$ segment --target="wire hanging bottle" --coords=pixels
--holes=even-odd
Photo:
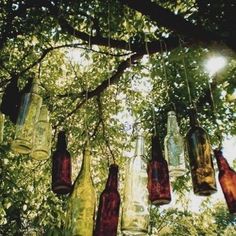
[[[147,170],[146,164],[144,160],[144,139],[138,126],[138,130],[136,140],[136,145],[135,154],[133,158],[129,161],[128,169],[126,174],[124,195],[124,199],[122,212],[121,225],[121,229],[124,235],[144,235],[148,232],[149,220],[149,206],[147,184],[147,173],[146,168]]]
[[[221,150],[214,150],[214,154],[217,161],[219,172],[218,178],[227,204],[229,211],[232,214],[236,214],[236,173],[229,165],[227,161],[224,157]]]
[[[116,236],[117,234],[118,220],[119,216],[120,200],[120,195],[118,191],[118,166],[115,164],[111,164],[109,170],[109,174],[105,189],[104,190],[100,196],[99,206],[98,209],[96,223],[95,231],[94,236]]]
[[[159,205],[168,204],[171,200],[171,195],[169,177],[169,172],[168,168],[167,163],[163,156],[159,138],[156,134],[152,138],[152,157],[148,165],[148,182],[149,198],[153,205]]]
[[[0,145],[3,141],[4,131],[5,115],[1,112],[0,113]]]
[[[194,193],[197,195],[207,196],[217,191],[216,185],[215,174],[212,158],[212,151],[208,135],[204,129],[200,126],[198,121],[196,117],[196,111],[193,107],[190,110],[190,128],[186,135],[186,146],[188,154],[191,174],[192,178],[193,188]]]
[[[96,193],[93,184],[90,169],[90,153],[88,149],[85,149],[83,156],[83,160],[81,169],[78,176],[75,181],[73,191],[70,196],[69,203],[69,207],[67,217],[67,230],[70,236],[92,236],[93,234],[94,217],[96,201]]]
[[[71,165],[71,158],[70,154],[67,150],[67,145],[66,140],[65,131],[60,131],[58,135],[58,139],[56,147],[56,151],[53,153],[52,160],[52,191],[57,194],[65,194],[70,193],[72,188],[71,177],[72,168]]]
[[[35,125],[38,119],[42,103],[42,99],[40,95],[38,94],[39,92],[39,88],[38,83],[35,78],[34,80],[31,89],[31,90],[26,92],[23,96],[21,100],[21,104],[18,117],[17,120],[15,136],[11,146],[12,150],[17,153],[27,154],[31,152],[33,146],[34,136]]]
[[[168,162],[169,169],[169,173],[171,180],[175,180],[175,178],[184,175],[186,172],[185,162],[184,143],[184,139],[180,133],[179,128],[177,121],[175,112],[173,111],[169,111],[168,113],[167,130],[167,134],[164,140],[165,153],[165,157]]]
[[[36,124],[35,131],[35,135],[33,149],[31,153],[31,157],[37,160],[43,160],[49,158],[49,157],[51,153],[51,137],[52,139],[51,130],[51,126],[49,121],[49,117],[48,110],[46,106],[47,105],[42,105],[39,116],[38,121]]]

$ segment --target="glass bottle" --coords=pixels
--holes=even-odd
[[[52,159],[52,190],[54,193],[61,194],[65,194],[70,193],[72,188],[71,177],[72,168],[71,165],[71,158],[70,154],[67,150],[67,145],[66,140],[65,131],[60,131],[58,135],[58,139],[57,143],[56,150],[53,154]]]
[[[179,127],[177,122],[176,115],[174,111],[169,111],[168,114],[167,130],[167,134],[164,140],[165,156],[165,157],[168,162],[169,169],[169,173],[171,180],[173,180],[177,177],[184,175],[186,172],[185,162],[184,147],[184,140],[181,134],[180,135]]]
[[[219,170],[219,174],[218,176],[219,180],[225,199],[230,213],[235,214],[236,214],[236,173],[229,165],[227,161],[224,157],[221,150],[214,150],[214,154],[216,158]]]
[[[109,169],[109,174],[105,189],[104,190],[100,196],[100,200],[97,215],[95,231],[94,236],[116,236],[117,234],[118,221],[119,217],[120,200],[120,196],[118,190],[118,167],[116,164],[112,164]]]
[[[15,124],[17,120],[19,110],[20,102],[20,94],[18,86],[18,79],[17,77],[13,77],[10,82],[6,87],[6,88],[2,97],[1,110],[2,113],[8,116],[9,116],[10,120]]]
[[[90,169],[90,153],[86,148],[83,155],[83,160],[81,169],[77,178],[75,181],[73,191],[70,197],[69,202],[69,206],[67,218],[67,230],[70,236],[92,236],[93,234],[94,217],[96,201],[96,193],[93,184]]]
[[[122,211],[121,225],[121,229],[124,235],[143,235],[147,234],[148,230],[149,222],[149,206],[147,184],[147,179],[146,164],[144,161],[144,140],[143,135],[139,132],[136,138],[136,145],[135,154],[133,158],[129,161],[128,169],[126,174],[124,194],[124,199]]]
[[[149,200],[155,205],[159,205],[168,204],[171,200],[171,195],[169,177],[169,172],[167,163],[163,156],[159,138],[156,134],[152,138],[152,158],[148,165],[148,180]]]
[[[204,129],[200,126],[198,121],[196,117],[196,111],[192,108],[190,111],[190,126],[191,126],[186,135],[186,146],[189,159],[190,169],[192,178],[193,188],[194,194],[202,196],[207,196],[217,191],[216,185],[215,174],[212,158],[212,151],[208,135]]]
[[[5,117],[3,113],[1,111],[0,114],[0,145],[3,141],[4,129]]]
[[[35,126],[39,116],[40,110],[42,103],[42,99],[40,95],[38,94],[39,92],[39,87],[37,82],[36,79],[33,82],[30,92],[25,93],[21,99],[21,104],[18,117],[17,120],[15,136],[11,146],[12,150],[17,153],[27,154],[31,152],[33,146],[34,136]]]
[[[49,116],[47,107],[45,106],[47,105],[42,105],[40,112],[39,118],[37,123],[36,124],[35,129],[35,133],[33,149],[31,153],[31,157],[37,160],[43,160],[49,158],[49,157],[51,153],[51,127],[49,120]]]

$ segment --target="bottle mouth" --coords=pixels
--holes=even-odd
[[[170,111],[169,110],[168,115],[175,116],[177,114],[173,111]]]

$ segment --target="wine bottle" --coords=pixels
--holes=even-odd
[[[100,196],[99,206],[98,209],[95,229],[94,236],[116,236],[117,234],[118,221],[119,217],[120,200],[120,196],[118,190],[118,166],[114,164],[112,164],[109,169],[109,174],[105,189],[104,190]]]
[[[53,154],[52,159],[52,190],[54,193],[61,194],[65,194],[70,193],[72,189],[71,176],[72,169],[71,164],[71,158],[70,154],[67,149],[67,145],[66,140],[65,131],[60,131],[58,135],[58,139],[57,143],[56,150]]]
[[[122,232],[126,235],[144,235],[148,232],[149,220],[149,206],[147,184],[147,175],[146,168],[147,170],[146,164],[144,160],[144,140],[143,136],[139,130],[136,139],[136,146],[135,153],[134,157],[130,160],[126,174],[124,195],[124,199],[122,213],[121,224],[121,228]]]
[[[236,173],[229,165],[227,161],[224,157],[221,150],[214,150],[214,154],[216,158],[219,170],[219,174],[218,176],[219,180],[225,199],[230,213],[232,214],[236,214]]]
[[[86,148],[83,155],[83,160],[81,169],[79,174],[75,181],[73,191],[70,197],[69,202],[69,207],[67,217],[67,225],[66,227],[68,232],[70,232],[70,236],[92,236],[93,234],[94,217],[96,201],[96,195],[92,180],[90,169],[90,153]]]
[[[184,175],[186,172],[185,162],[184,147],[184,140],[181,134],[180,135],[179,127],[177,122],[176,115],[174,111],[169,111],[168,114],[167,130],[167,134],[164,140],[165,156],[166,160],[168,161],[169,173],[170,177],[173,181],[178,177]]]
[[[15,136],[11,146],[12,150],[17,153],[27,154],[31,152],[33,146],[34,136],[35,126],[39,116],[40,110],[42,103],[42,99],[40,95],[37,93],[39,93],[39,89],[37,81],[35,79],[32,84],[31,91],[24,94],[21,100],[21,104],[18,117],[17,120]]]
[[[204,129],[200,126],[198,121],[196,117],[196,113],[195,109],[190,109],[190,126],[191,126],[186,135],[186,146],[189,159],[190,168],[192,179],[193,186],[193,190],[196,195],[207,196],[217,191],[216,185],[215,174],[212,158],[212,151],[208,135]]]
[[[49,157],[51,153],[51,127],[49,120],[49,116],[48,111],[46,105],[42,105],[40,112],[39,118],[35,128],[35,135],[33,149],[31,153],[31,157],[37,160],[43,160],[49,158]]]
[[[167,163],[163,156],[159,138],[156,134],[152,138],[152,157],[148,165],[148,183],[149,199],[153,205],[159,205],[168,204],[171,200],[171,195],[169,177],[169,172],[168,168]]]

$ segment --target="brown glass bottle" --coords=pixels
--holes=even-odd
[[[214,150],[214,154],[216,158],[219,170],[219,174],[218,176],[219,180],[225,199],[230,213],[235,214],[236,214],[236,173],[229,165],[227,161],[224,157],[221,150]]]
[[[66,138],[65,133],[64,131],[60,131],[58,135],[58,139],[57,143],[56,150],[53,154],[52,159],[52,190],[54,193],[61,194],[65,194],[70,193],[72,188],[71,177],[71,171],[72,173],[71,166],[71,158],[70,154],[67,150]]]
[[[215,173],[212,160],[212,151],[208,135],[204,129],[200,126],[198,121],[196,117],[196,112],[193,108],[190,111],[190,124],[191,126],[186,135],[186,146],[188,155],[191,174],[192,178],[193,188],[194,194],[202,196],[207,196],[211,194],[216,192],[217,190],[216,186]]]
[[[114,164],[112,164],[109,169],[109,174],[105,189],[104,190],[100,196],[99,206],[98,209],[95,229],[94,236],[116,236],[117,234],[117,229],[119,216],[120,200],[120,196],[118,190],[118,166]]]
[[[167,163],[163,156],[159,139],[159,137],[155,135],[152,138],[152,156],[151,160],[148,165],[148,184],[149,198],[152,204],[156,205],[160,205],[167,204],[171,201],[171,195],[169,177],[169,172]]]

